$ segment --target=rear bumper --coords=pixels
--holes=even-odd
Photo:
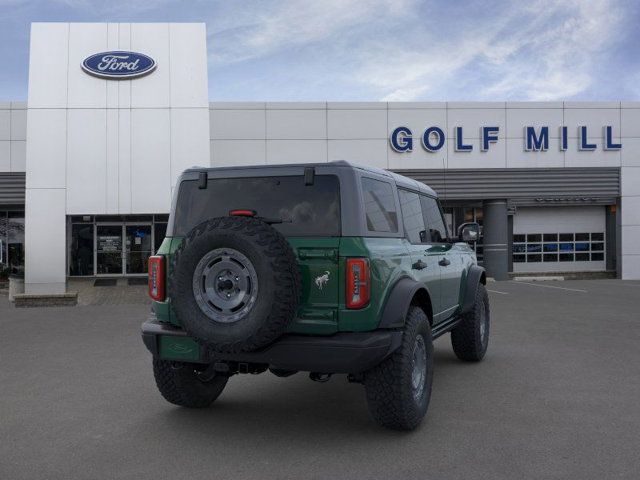
[[[381,362],[401,345],[402,331],[380,330],[369,332],[346,332],[324,337],[289,334],[284,335],[268,346],[257,351],[228,354],[215,353],[193,342],[191,346],[185,344],[191,340],[182,329],[152,319],[142,324],[142,340],[154,357],[169,360],[187,360],[182,354],[188,350],[189,357],[188,361],[203,363],[210,363],[214,361],[224,361],[255,364],[265,364],[272,368],[287,370],[304,371],[324,373],[359,373],[367,370]],[[171,348],[174,343],[177,348]]]

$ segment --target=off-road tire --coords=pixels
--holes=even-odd
[[[228,378],[224,376],[216,376],[211,380],[204,382],[198,376],[193,364],[153,359],[153,368],[156,384],[163,397],[169,402],[176,405],[189,408],[205,408],[210,406],[222,392],[226,385]]]
[[[462,322],[451,331],[451,341],[454,353],[460,359],[465,361],[474,362],[482,360],[486,353],[488,347],[490,328],[490,315],[489,300],[487,290],[483,284],[479,284],[477,289],[473,307],[470,311],[463,315]],[[482,333],[481,323],[484,321],[485,325],[484,333]],[[482,313],[484,310],[484,318]]]
[[[283,235],[268,224],[256,218],[244,217],[222,217],[212,219],[193,228],[187,235],[173,257],[168,286],[173,309],[184,330],[202,344],[216,352],[230,352],[251,351],[267,345],[280,336],[294,317],[298,308],[301,286],[300,274],[294,252]],[[196,301],[193,289],[193,276],[198,263],[207,253],[220,248],[230,248],[240,252],[250,260],[258,279],[257,299],[246,316],[230,323],[218,322],[206,315]]]
[[[427,412],[431,393],[433,374],[433,348],[430,324],[426,315],[423,310],[415,306],[411,306],[407,315],[403,335],[402,344],[393,354],[378,365],[365,373],[364,382],[368,406],[371,415],[376,422],[382,426],[397,430],[412,430],[418,426]],[[425,380],[421,398],[417,400],[414,396],[412,385],[412,358],[418,335],[422,337],[426,350]]]

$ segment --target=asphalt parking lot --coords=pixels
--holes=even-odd
[[[406,434],[379,429],[368,417],[363,389],[340,376],[325,384],[312,383],[303,373],[284,380],[269,374],[232,377],[224,393],[210,410],[188,411],[166,403],[155,389],[149,357],[139,338],[139,326],[149,309],[145,305],[89,306],[70,308],[14,309],[0,296],[0,479],[189,478],[263,479],[276,478],[394,478],[413,479],[638,478],[640,437],[640,282],[595,280],[531,283],[499,282],[489,284],[492,313],[492,334],[487,358],[481,364],[463,364],[454,358],[447,335],[436,342],[434,389],[429,414],[419,430]]]

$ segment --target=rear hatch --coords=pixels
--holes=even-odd
[[[209,178],[205,186],[197,180],[186,180],[181,183],[174,214],[174,237],[182,237],[196,225],[211,218],[229,215],[231,210],[253,210],[257,216],[266,219],[287,238],[295,253],[299,264],[302,282],[302,294],[297,317],[288,330],[292,332],[314,334],[330,334],[338,331],[339,279],[339,246],[341,230],[339,178],[334,175],[314,175],[311,180],[303,175],[284,175],[280,176],[231,178]]]

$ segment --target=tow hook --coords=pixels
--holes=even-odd
[[[320,373],[316,372],[312,372],[309,374],[309,378],[313,381],[317,382],[322,383],[328,382],[332,375],[333,374]]]

